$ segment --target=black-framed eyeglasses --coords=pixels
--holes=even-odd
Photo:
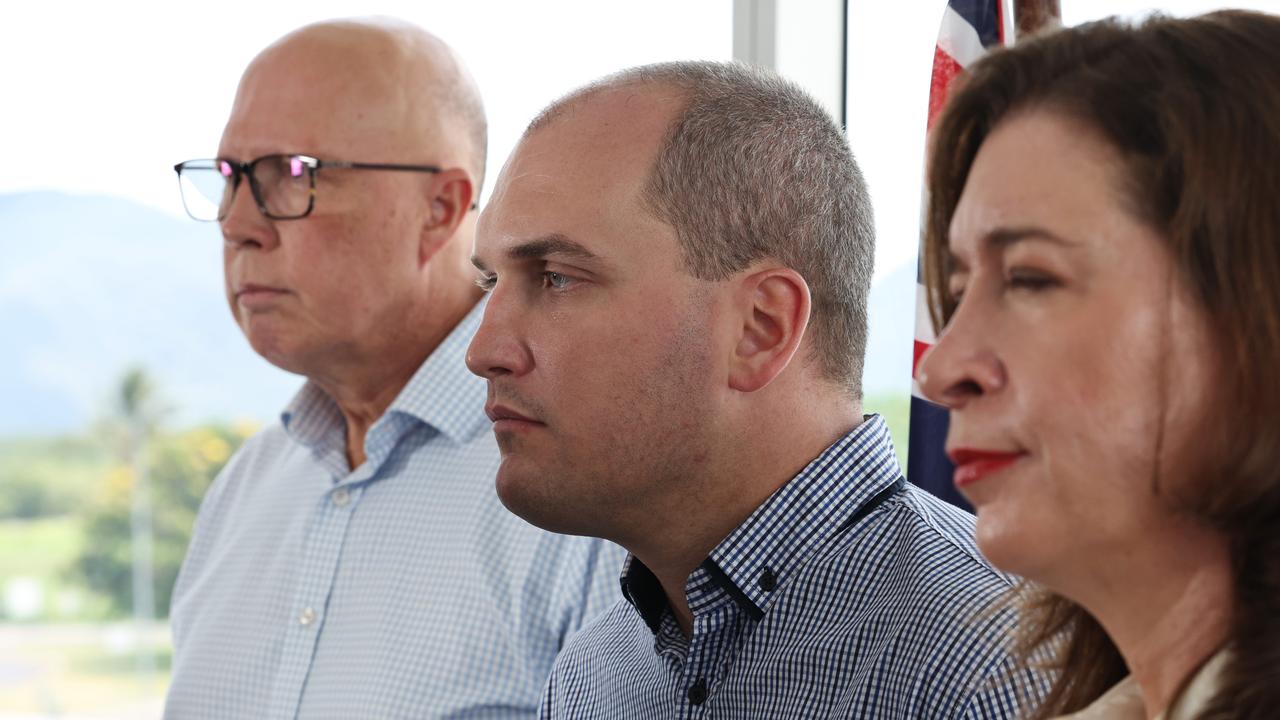
[[[188,160],[175,165],[185,210],[193,219],[201,221],[221,221],[225,218],[242,179],[247,177],[252,194],[259,209],[266,217],[277,220],[299,219],[307,216],[315,208],[317,171],[324,168],[438,173],[443,170],[438,166],[322,160],[301,154],[273,154],[245,162],[224,158]]]

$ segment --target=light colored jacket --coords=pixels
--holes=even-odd
[[[1192,720],[1207,705],[1218,689],[1220,676],[1228,657],[1227,650],[1221,650],[1204,663],[1168,708],[1155,716],[1155,720]],[[1139,686],[1130,675],[1116,685],[1087,708],[1067,716],[1061,716],[1058,720],[1146,720],[1147,714]]]

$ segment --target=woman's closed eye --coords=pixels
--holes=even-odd
[[[1061,283],[1058,278],[1044,271],[1019,267],[1007,270],[1005,282],[1009,289],[1024,291],[1039,292],[1058,287]]]

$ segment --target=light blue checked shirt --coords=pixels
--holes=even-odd
[[[503,718],[532,716],[555,656],[571,633],[620,598],[616,577],[625,553],[603,541],[545,533],[509,513],[496,498],[493,479],[500,461],[490,424],[483,412],[487,384],[464,368],[464,353],[482,315],[478,305],[427,360],[366,437],[366,463],[351,471],[345,456],[344,422],[335,404],[313,384],[305,385],[276,425],[256,435],[233,457],[205,497],[173,601],[174,666],[165,715],[172,719],[413,718]]]
[[[693,615],[692,637],[684,637],[654,576],[638,559],[629,557],[623,577],[624,600],[573,639],[558,659],[543,699],[543,718],[606,719],[730,718],[734,719],[895,718],[917,720],[1021,717],[1019,698],[1041,698],[1045,679],[1015,669],[1008,647],[1015,612],[1003,601],[1011,583],[982,560],[973,542],[973,517],[903,482],[884,420],[875,415],[830,447],[769,499],[719,545],[690,577],[684,589]]]

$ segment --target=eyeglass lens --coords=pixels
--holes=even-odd
[[[262,156],[248,166],[251,189],[258,203],[271,217],[283,219],[305,215],[310,208],[312,192],[310,166],[297,156],[289,155]],[[197,220],[215,221],[225,217],[236,192],[237,167],[227,159],[185,162],[179,175],[184,203],[189,214]]]

